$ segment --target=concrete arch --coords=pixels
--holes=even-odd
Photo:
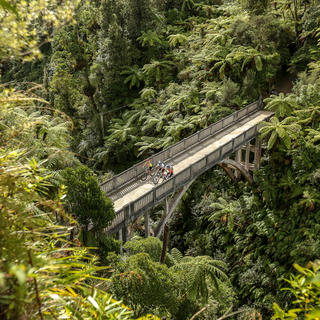
[[[192,184],[198,177],[190,181],[177,192],[176,193],[173,198],[170,199],[166,198],[166,205],[164,214],[161,218],[158,224],[153,231],[155,237],[160,237],[165,226],[170,221],[174,214],[174,212],[179,202],[183,196],[187,191]],[[221,161],[218,165],[225,170],[228,175],[233,181],[237,180],[235,176],[230,168],[237,169],[245,178],[250,184],[253,184],[253,179],[250,173],[239,163],[234,160],[230,159],[226,159]],[[148,229],[147,215],[145,215],[146,224],[145,228]],[[146,234],[149,234],[148,230]]]
[[[176,193],[173,198],[170,199],[166,198],[166,206],[164,215],[161,218],[158,224],[154,229],[154,236],[156,237],[160,237],[164,227],[169,221],[173,216],[175,210],[179,202],[183,196],[187,191],[191,185],[196,179],[194,179],[190,181],[177,192]]]
[[[230,178],[234,181],[236,181],[236,178],[232,171],[231,172],[230,168],[237,169],[244,177],[250,184],[253,184],[253,179],[250,173],[239,163],[234,160],[230,159],[226,159],[217,164],[222,168],[223,168]]]

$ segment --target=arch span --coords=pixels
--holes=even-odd
[[[249,184],[253,184],[253,179],[249,171],[248,171],[239,163],[234,160],[230,159],[224,159],[226,160],[222,160],[218,165],[225,170],[225,171],[232,180],[235,181],[237,180],[235,176],[230,168],[236,169],[237,170],[242,174]]]
[[[154,228],[153,233],[155,237],[160,237],[165,225],[169,223],[169,222],[173,217],[175,210],[181,199],[193,183],[199,176],[192,180],[187,184],[180,189],[174,196],[174,197],[170,199],[166,198],[165,201],[165,208],[164,213],[156,227]],[[224,169],[227,174],[233,181],[237,181],[237,179],[233,173],[231,168],[238,170],[242,174],[249,184],[253,184],[253,179],[249,171],[245,169],[243,165],[235,160],[230,159],[226,159],[217,164]],[[144,227],[147,228],[147,226]]]

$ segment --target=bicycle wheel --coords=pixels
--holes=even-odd
[[[161,176],[161,172],[159,171],[157,172],[156,173],[153,177],[153,182],[155,185],[158,184],[159,181]]]
[[[169,179],[169,176],[167,172],[165,172],[162,177],[162,182],[163,182]]]
[[[146,181],[148,177],[148,174],[146,170],[142,175],[140,179],[142,181]]]
[[[153,167],[151,170],[150,176],[153,177],[156,175],[158,169]]]

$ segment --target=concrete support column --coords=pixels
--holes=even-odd
[[[120,241],[120,254],[122,257],[123,253],[123,246],[122,233],[122,229],[120,229],[120,231],[118,233],[118,238]]]
[[[249,171],[247,170],[249,170],[250,154],[250,143],[249,141],[246,145],[245,154],[245,170]]]
[[[240,149],[236,151],[236,156],[235,161],[239,163],[242,161],[242,150],[240,147]]]
[[[242,158],[242,150],[240,147],[240,149],[236,151],[235,160],[237,163],[241,164]],[[240,175],[241,175],[239,171],[240,170],[235,169],[234,171],[234,175],[236,179],[240,179]]]
[[[256,137],[255,147],[254,158],[254,162],[255,168],[256,170],[260,169],[261,155],[261,141],[257,138]]]
[[[145,236],[146,238],[150,236],[149,220],[149,216],[148,212],[145,212],[144,217],[145,234]]]
[[[122,242],[123,244],[128,241],[128,228],[130,221],[130,216],[131,204],[130,204],[124,208],[124,225],[121,229],[119,235],[119,239],[123,241]]]
[[[169,201],[168,197],[166,197],[165,202],[165,211],[164,215],[167,216],[169,212],[170,208]]]
[[[127,242],[128,238],[128,227],[126,226],[122,228],[121,231],[121,236],[122,242],[123,244]]]

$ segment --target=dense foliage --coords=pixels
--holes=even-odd
[[[209,256],[185,257],[176,249],[172,249],[170,254],[167,254],[165,264],[159,264],[161,249],[161,243],[159,239],[151,237],[147,239],[136,238],[125,244],[124,249],[126,250],[128,257],[125,262],[116,262],[114,267],[116,271],[112,276],[112,290],[119,296],[123,297],[124,301],[133,307],[134,311],[138,314],[153,311],[159,312],[175,319],[184,319],[188,318],[200,308],[208,304],[209,297],[212,305],[211,316],[218,314],[232,302],[232,290],[228,278],[225,273],[227,266],[223,261],[213,259]]]
[[[93,256],[87,248],[81,246],[77,238],[71,238],[70,230],[78,223],[65,212],[62,201],[65,196],[65,187],[60,179],[59,170],[79,163],[68,148],[71,138],[69,131],[72,126],[69,117],[49,106],[47,102],[36,93],[40,86],[36,85],[23,92],[1,86],[0,91],[1,106],[0,129],[0,244],[0,319],[133,319],[133,312],[118,301],[112,298],[111,294],[99,288],[107,280],[98,276],[108,267],[98,267],[97,257]],[[20,10],[6,1],[1,1],[2,26],[6,25],[8,16],[13,14],[18,15]],[[109,216],[113,214],[111,202],[102,195],[105,205],[103,209],[109,208]],[[90,177],[92,186],[98,186],[98,182]],[[32,6],[36,4],[30,2],[29,6],[32,14]],[[20,46],[14,51],[19,55]],[[26,37],[24,45],[29,45]],[[151,315],[147,319],[157,319]],[[3,8],[9,11],[3,14]],[[19,23],[24,20],[21,15]],[[21,4],[27,5],[26,1]]]
[[[243,12],[237,13],[237,6],[218,3],[168,2],[126,0],[121,2],[103,1],[97,5],[93,3],[82,8],[75,29],[63,29],[55,36],[52,46],[52,53],[45,77],[52,103],[74,119],[77,129],[74,135],[78,141],[75,150],[84,156],[94,160],[88,163],[98,169],[111,167],[118,170],[124,167],[123,162],[136,161],[137,155],[145,155],[167,146],[226,115],[236,108],[258,97],[260,91],[270,86],[277,72],[288,59],[289,53],[287,47],[295,38],[288,27],[271,16],[251,17]]]
[[[60,117],[41,112],[41,107],[33,104],[33,99],[24,96],[20,93],[16,96],[11,93],[10,98],[6,97],[2,99],[0,159],[1,172],[0,179],[0,209],[1,213],[0,226],[0,317],[4,319],[59,319],[66,318],[81,319],[85,317],[101,319],[132,319],[132,312],[99,288],[98,274],[107,267],[97,267],[97,259],[75,239],[69,242],[70,226],[78,224],[65,213],[61,200],[65,197],[63,185],[59,185],[55,171],[43,167],[44,163],[52,167],[51,159],[62,158],[61,153],[64,153],[67,134],[63,135],[52,134],[53,124],[60,125],[64,128],[68,126]],[[47,144],[45,149],[43,143],[43,132],[40,128],[46,128],[48,133],[45,139]],[[32,139],[36,148],[30,148]],[[24,109],[29,101],[29,108]],[[54,161],[53,163],[62,163],[62,161]]]
[[[80,313],[84,318],[123,319],[152,313],[167,319],[262,319],[316,319],[318,315],[318,263],[307,264],[319,258],[320,195],[320,47],[320,7],[316,0],[240,0],[106,0],[84,1],[19,1],[0,0],[0,96],[1,204],[0,241],[7,244],[0,250],[0,312],[9,318],[28,317],[77,317]],[[103,230],[114,216],[111,202],[101,192],[92,170],[99,174],[109,176],[205,127],[237,109],[257,99],[260,94],[264,97],[265,108],[275,113],[260,131],[264,149],[260,171],[254,172],[254,185],[241,181],[234,183],[217,167],[199,178],[184,196],[170,225],[169,249],[163,264],[159,263],[163,245],[160,240],[135,238],[123,247],[124,255],[120,258],[118,243],[104,235]],[[99,284],[131,307],[133,312],[115,302],[115,310],[109,293],[96,289],[97,279],[102,273],[112,280]],[[151,224],[155,224],[163,212],[161,205],[151,212]],[[99,253],[99,264],[108,262],[112,268],[99,270],[91,252]],[[79,239],[85,244],[99,248],[95,251],[76,246],[79,228],[83,231]],[[283,279],[290,279],[291,290],[281,290]],[[302,275],[289,277],[295,267]],[[291,90],[290,79],[295,79]],[[137,230],[143,235],[143,228]]]
[[[320,290],[319,281],[319,263],[318,259],[315,263],[311,263],[305,268],[302,267],[296,264],[294,265],[295,269],[299,271],[300,274],[296,276],[291,275],[290,279],[286,279],[286,280],[290,286],[289,288],[284,288],[281,290],[286,290],[292,292],[294,297],[294,301],[292,301],[292,309],[289,309],[288,312],[282,310],[275,302],[274,306],[275,314],[271,319],[298,319],[303,316],[306,319],[316,319],[320,316],[319,309],[320,295],[319,288]]]

